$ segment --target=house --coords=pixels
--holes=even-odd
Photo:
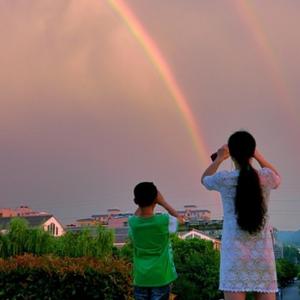
[[[196,229],[201,232],[213,238],[218,239],[220,240],[222,235],[223,221],[224,220],[211,220],[207,221],[203,220],[187,220],[185,224],[185,230],[183,231],[188,231],[194,229]]]
[[[92,226],[105,225],[111,228],[122,228],[128,226],[128,218],[133,215],[133,213],[125,212],[121,212],[120,209],[112,208],[113,209],[108,209],[106,214],[94,214],[90,217],[76,220],[77,225],[80,227],[88,227]],[[189,224],[194,225],[198,225],[202,222],[211,222],[211,211],[204,209],[198,209],[196,205],[185,205],[183,210],[179,210],[178,214],[186,219]],[[159,214],[160,212],[156,212]]]
[[[87,227],[100,225],[101,223],[98,219],[92,218],[82,218],[84,219],[79,219],[76,221],[79,227]]]
[[[5,217],[12,217],[17,216],[16,211],[14,209],[10,208],[1,208],[0,211],[0,218]]]
[[[31,228],[41,227],[42,228],[46,231],[48,231],[51,235],[55,236],[59,236],[63,235],[65,231],[63,225],[52,215],[40,215],[38,216],[25,216],[21,217],[21,218],[26,220]],[[10,221],[15,217],[1,217],[0,220],[0,231],[5,232],[7,231]]]
[[[80,227],[88,227],[102,225],[108,226],[110,228],[119,228],[126,227],[128,223],[128,218],[134,214],[130,213],[123,213],[118,209],[108,209],[106,214],[95,214],[88,218],[85,218],[76,220],[77,225]]]
[[[211,218],[211,212],[208,210],[206,210],[198,209],[196,205],[185,205],[184,208],[184,210],[179,210],[178,213],[179,215],[184,217],[186,220],[193,221],[198,221],[202,220],[205,221],[209,221]]]
[[[50,215],[46,212],[43,212],[35,211],[29,207],[25,205],[21,205],[15,209],[9,208],[0,208],[0,217],[15,217],[20,216],[18,217],[29,216],[35,216],[46,215]]]
[[[221,246],[221,241],[217,239],[215,239],[195,229],[193,229],[187,232],[181,232],[178,234],[179,238],[184,239],[182,240],[195,238],[200,239],[210,241],[213,243],[214,249],[219,250],[220,250]]]

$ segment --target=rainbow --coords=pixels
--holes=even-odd
[[[185,123],[196,149],[202,163],[207,165],[209,161],[209,157],[204,140],[203,136],[197,124],[197,122],[194,116],[191,108],[187,100],[178,85],[174,77],[170,68],[155,43],[148,34],[130,9],[123,0],[108,0],[108,2],[113,9],[121,18],[125,23],[131,33],[141,46],[149,59],[156,69],[165,85],[170,93],[180,112],[184,119]]]
[[[283,76],[283,73],[281,69],[274,51],[271,46],[270,42],[264,31],[260,21],[255,12],[253,5],[250,1],[238,0],[234,0],[236,9],[239,16],[241,20],[245,25],[248,29],[257,48],[257,50],[262,56],[263,61],[269,71],[269,75],[275,89],[280,104],[289,114],[294,115],[295,111],[293,104],[292,97],[286,80]]]

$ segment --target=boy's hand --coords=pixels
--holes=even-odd
[[[164,198],[160,192],[158,190],[157,198],[156,199],[156,203],[162,206],[164,206],[162,205],[166,202]]]
[[[181,223],[181,225],[186,223],[184,222],[186,221],[184,217],[182,216],[178,216],[177,219],[180,225]]]

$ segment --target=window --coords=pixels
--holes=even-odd
[[[57,228],[54,223],[51,223],[51,224],[47,226],[47,229],[50,234],[55,235],[56,229]]]

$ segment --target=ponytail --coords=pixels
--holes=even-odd
[[[256,146],[256,142],[253,136],[249,133],[245,131],[238,131],[231,135],[228,141],[229,152],[231,156],[238,164],[240,168],[240,171],[237,184],[235,200],[235,211],[237,218],[237,222],[240,228],[250,233],[251,234],[256,233],[263,229],[265,224],[266,206],[264,200],[259,178],[256,170],[251,166],[250,161],[254,154]]]
[[[235,203],[235,212],[237,216],[237,222],[240,228],[250,233],[251,234],[259,232],[263,228],[265,224],[266,206],[264,202],[262,191],[258,175],[256,170],[248,163],[241,164],[241,167],[236,190]]]

